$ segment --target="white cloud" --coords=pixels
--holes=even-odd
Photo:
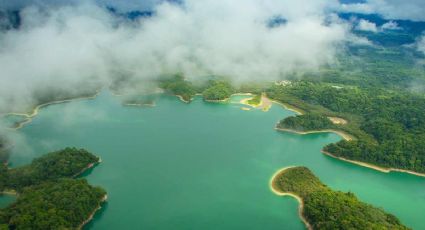
[[[389,21],[389,22],[383,24],[381,27],[382,30],[399,30],[403,28],[399,27],[398,23],[393,21]]]
[[[425,35],[421,37],[417,43],[417,50],[425,54]]]
[[[355,28],[357,30],[373,32],[378,32],[378,29],[375,23],[369,21],[364,19],[360,19],[357,24]]]
[[[363,3],[355,3],[345,4],[341,3],[338,10],[344,12],[350,12],[366,14],[370,14],[375,12],[375,11],[371,6],[371,5]]]
[[[351,12],[368,14],[375,13],[382,15],[385,19],[402,19],[418,21],[425,21],[425,0],[367,0],[363,3],[341,4],[340,10],[344,12]]]
[[[187,0],[183,7],[167,3],[163,3],[157,6],[155,16],[139,22],[123,22],[93,4],[80,4],[76,6],[60,7],[47,12],[29,8],[22,12],[23,26],[17,31],[3,32],[0,36],[0,69],[2,69],[0,91],[0,109],[13,99],[15,105],[31,102],[31,95],[35,89],[46,86],[59,87],[65,90],[78,90],[74,85],[80,82],[94,81],[106,84],[120,73],[143,79],[155,77],[161,74],[180,72],[191,78],[212,74],[228,76],[237,81],[256,79],[275,79],[293,71],[314,69],[323,64],[333,62],[341,44],[346,41],[349,28],[346,24],[328,13],[329,8],[336,1],[316,0],[293,1],[289,0],[239,0],[235,1],[221,0]],[[286,24],[272,29],[267,27],[267,21],[276,14],[288,20]]]
[[[0,0],[0,9],[14,10],[24,8],[29,6],[52,7],[57,7],[75,5],[91,3],[92,4],[97,4],[99,5],[113,7],[120,11],[126,11],[141,10],[143,11],[152,9],[156,5],[163,1],[161,0],[118,0],[120,1],[112,0]]]

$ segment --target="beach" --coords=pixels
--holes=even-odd
[[[333,158],[347,162],[354,164],[372,169],[385,173],[398,172],[411,174],[416,176],[425,177],[425,175],[424,173],[420,173],[408,170],[399,169],[393,168],[386,168],[378,166],[368,163],[357,161],[347,159],[343,157],[338,157],[329,152],[322,150],[322,153]]]
[[[313,228],[304,216],[303,213],[304,206],[304,202],[302,198],[297,195],[293,193],[285,192],[280,191],[276,186],[275,181],[278,177],[280,175],[286,171],[287,169],[294,168],[294,166],[288,166],[290,167],[286,167],[279,170],[271,177],[270,182],[270,188],[273,193],[279,196],[289,196],[294,198],[298,201],[299,205],[299,209],[298,211],[300,219],[302,220],[308,230],[312,230]]]
[[[276,127],[275,129],[279,131],[289,132],[298,134],[303,135],[317,133],[334,133],[342,137],[344,140],[349,141],[351,141],[355,139],[350,135],[342,131],[330,129],[321,130],[303,131],[296,131],[296,130],[280,128]]]

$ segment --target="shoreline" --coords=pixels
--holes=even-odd
[[[263,93],[261,96],[260,102],[257,104],[250,104],[248,101],[253,99],[255,95],[250,95],[253,97],[245,98],[239,101],[239,103],[245,106],[256,109],[258,108],[262,109],[262,111],[266,112],[272,107],[273,101],[269,98]]]
[[[93,211],[86,220],[83,221],[77,229],[83,229],[83,227],[87,224],[93,219],[95,214],[96,214],[96,212],[102,208],[102,204],[107,201],[108,197],[107,194],[105,194],[100,201],[98,206]]]
[[[181,101],[187,104],[189,104],[193,99],[193,98],[190,100],[185,100],[183,97],[183,96],[175,94],[175,96],[179,98],[180,100]]]
[[[288,169],[295,168],[295,166],[288,166],[290,167],[285,167],[281,169],[274,173],[270,180],[269,185],[269,186],[271,190],[275,195],[282,196],[289,196],[296,199],[298,201],[299,205],[298,210],[298,214],[300,218],[305,225],[308,230],[313,230],[312,226],[310,224],[304,216],[303,214],[304,208],[304,202],[302,198],[297,195],[293,193],[280,191],[279,189],[275,187],[275,181],[277,177],[283,173]]]
[[[14,196],[18,196],[18,193],[14,190],[6,190],[8,189],[5,190],[1,192],[0,191],[0,195],[7,195]]]
[[[342,157],[340,157],[336,156],[329,152],[322,150],[321,151],[322,153],[326,155],[335,159],[336,159],[350,163],[368,168],[384,173],[389,173],[394,172],[405,173],[421,177],[425,177],[425,173],[420,173],[408,170],[392,168],[386,168],[375,165],[372,164],[359,161],[352,160]]]
[[[98,158],[98,161],[93,163],[88,164],[88,165],[79,172],[72,176],[74,178],[75,178],[81,175],[87,171],[88,170],[94,167],[102,162],[102,160],[99,156]]]
[[[22,116],[26,118],[26,119],[21,122],[18,123],[16,127],[14,127],[8,128],[12,130],[17,130],[22,128],[23,127],[27,124],[31,122],[33,117],[37,116],[40,110],[41,109],[48,106],[58,104],[66,103],[78,100],[85,100],[94,99],[100,94],[101,90],[97,90],[95,94],[91,96],[83,96],[69,99],[59,100],[49,102],[38,105],[29,113],[21,113],[13,112],[4,114],[1,116],[11,116],[9,115],[16,116]]]
[[[351,141],[355,139],[350,135],[342,131],[331,129],[320,130],[304,131],[299,131],[290,129],[280,128],[279,129],[276,125],[275,130],[287,132],[303,135],[318,133],[334,133],[338,135],[347,141]]]
[[[279,105],[283,107],[284,107],[284,109],[291,111],[297,114],[297,115],[301,115],[305,114],[305,111],[299,108],[289,104],[281,102],[274,100],[271,99],[267,97],[271,102]]]
[[[321,152],[326,155],[333,158],[360,166],[361,166],[375,170],[384,173],[389,173],[394,172],[405,173],[421,177],[425,177],[425,173],[420,173],[409,170],[393,168],[386,168],[364,162],[352,160],[342,157],[338,157],[329,152],[325,151],[322,148]],[[342,131],[334,130],[330,129],[328,130],[321,130],[307,131],[305,132],[288,129],[278,128],[274,128],[279,131],[288,132],[303,135],[317,133],[328,133],[332,132],[337,134],[347,141],[349,141],[354,140],[352,136]]]
[[[227,102],[231,99],[229,98],[231,97],[220,100],[216,100],[206,99],[202,99],[206,102],[215,103],[220,103]]]
[[[123,103],[124,106],[135,107],[154,107],[157,105],[154,103],[149,103],[143,104],[139,103],[141,104],[135,103]]]

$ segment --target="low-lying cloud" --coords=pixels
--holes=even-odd
[[[0,98],[0,109],[8,104],[31,103],[34,90],[41,87],[54,87],[66,90],[78,90],[78,83],[94,82],[105,85],[118,76],[126,75],[141,79],[151,79],[163,74],[180,72],[192,79],[208,75],[219,75],[231,77],[235,81],[282,78],[286,74],[296,71],[316,69],[321,65],[333,62],[336,53],[348,36],[349,27],[336,16],[328,12],[335,2],[323,0],[304,0],[300,1],[280,0],[240,0],[236,1],[218,0],[187,0],[182,4],[162,3],[154,7],[155,16],[134,21],[114,15],[105,9],[94,4],[82,4],[49,8],[28,7],[21,12],[22,24],[18,30],[11,30],[0,33],[0,67],[1,71]],[[286,22],[272,28],[266,25],[275,17],[283,18]]]

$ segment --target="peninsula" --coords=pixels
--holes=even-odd
[[[270,183],[271,189],[275,194],[282,196],[291,196],[296,198],[300,203],[300,216],[308,229],[322,230],[335,229],[384,229],[405,230],[409,229],[400,222],[397,217],[371,205],[362,202],[351,192],[346,193],[332,190],[321,182],[307,167],[289,167],[280,170],[273,176]]]

